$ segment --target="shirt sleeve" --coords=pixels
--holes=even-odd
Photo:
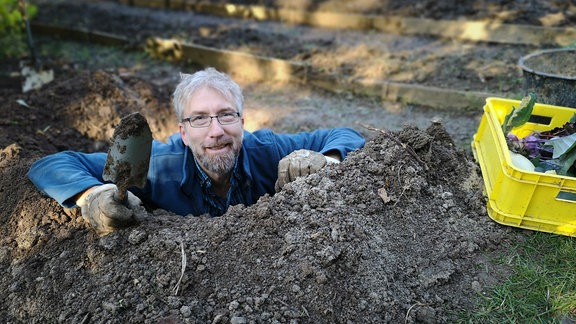
[[[28,177],[37,188],[43,193],[53,198],[65,208],[77,207],[73,198],[79,193],[93,186],[99,185],[103,183],[102,174],[106,159],[106,153],[93,153],[89,154],[69,151],[65,151],[47,156],[35,162],[31,167],[28,173]]]
[[[324,154],[330,151],[335,151],[339,152],[341,159],[345,158],[349,152],[359,149],[365,145],[365,140],[361,134],[350,128],[335,128],[331,129],[322,129],[311,132],[304,132],[293,134],[277,134],[278,149],[281,157],[283,157],[298,149],[306,149],[318,152]]]

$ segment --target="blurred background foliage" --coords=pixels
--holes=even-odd
[[[37,7],[26,2],[28,1],[20,0],[0,0],[0,59],[13,58],[19,58],[28,55],[27,27],[26,29],[27,20],[33,17],[37,14]]]

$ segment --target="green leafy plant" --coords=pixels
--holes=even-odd
[[[520,127],[530,120],[536,99],[536,95],[532,93],[523,98],[518,108],[513,107],[512,111],[506,116],[502,128],[505,135],[509,150],[522,155],[528,159],[535,166],[535,171],[542,172],[547,172],[552,171],[559,175],[576,176],[574,165],[576,161],[576,114],[567,122],[561,127],[557,127],[547,131],[540,132],[534,131],[529,135],[520,139],[511,132],[514,128]]]
[[[519,127],[525,124],[529,120],[533,110],[536,100],[536,96],[534,93],[530,93],[522,99],[520,104],[518,108],[513,106],[511,111],[505,118],[502,128],[504,134],[508,134],[513,128]]]
[[[26,36],[26,20],[37,14],[37,6],[26,4],[26,1],[20,0],[0,0],[0,59],[19,57],[23,56],[27,53]]]

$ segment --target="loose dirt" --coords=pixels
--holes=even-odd
[[[132,91],[108,91],[121,81],[106,72],[94,72],[55,82],[30,95],[25,102],[39,110],[26,113],[30,129],[37,129],[43,111],[51,118],[46,132],[31,131],[3,150],[0,189],[3,193],[1,266],[6,274],[0,283],[3,289],[1,316],[8,321],[125,322],[133,323],[169,320],[180,322],[349,322],[448,321],[453,311],[473,308],[475,297],[506,274],[489,261],[507,239],[514,239],[515,233],[492,222],[486,215],[479,171],[468,154],[457,148],[441,124],[433,123],[424,131],[410,126],[396,133],[378,130],[366,147],[352,154],[340,165],[287,185],[273,197],[265,196],[255,205],[248,207],[234,206],[226,215],[217,218],[176,216],[162,210],[139,210],[140,225],[100,238],[90,231],[76,210],[63,209],[50,199],[42,196],[24,176],[33,158],[62,148],[89,149],[90,132],[71,131],[67,120],[73,112],[79,117],[99,115],[103,107],[115,107],[147,113],[158,112],[167,106],[150,104],[142,108],[137,102],[158,102],[142,88]],[[111,109],[107,118],[99,116],[103,129],[88,128],[96,135],[110,132],[121,113]],[[49,143],[49,148],[38,150],[33,146],[38,142]],[[89,118],[75,118],[78,125],[91,124]],[[122,81],[121,88],[128,89],[128,82]],[[76,93],[76,98],[63,96]]]
[[[194,67],[156,65],[138,69],[98,68],[75,71],[62,61],[55,81],[40,89],[23,94],[16,88],[0,88],[0,192],[3,196],[0,211],[0,269],[4,275],[0,281],[0,317],[4,322],[217,323],[340,323],[457,322],[459,311],[473,311],[482,295],[508,275],[508,268],[494,260],[506,254],[509,242],[520,242],[528,232],[495,224],[486,214],[480,171],[466,146],[475,130],[478,114],[467,116],[374,101],[345,94],[329,94],[297,85],[240,82],[247,94],[247,128],[269,127],[280,132],[339,126],[353,126],[369,139],[365,147],[351,154],[344,162],[289,184],[273,196],[264,196],[253,207],[234,206],[223,217],[183,217],[161,210],[139,209],[140,224],[98,239],[75,209],[65,209],[39,192],[25,176],[30,164],[41,156],[68,149],[88,152],[105,151],[119,118],[137,110],[147,117],[155,139],[163,140],[176,130],[176,121],[168,101],[181,69],[192,72]],[[431,122],[432,116],[439,116],[442,122]]]

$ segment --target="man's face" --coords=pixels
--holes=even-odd
[[[192,128],[188,122],[180,122],[179,126],[181,137],[185,145],[191,149],[202,169],[212,177],[219,175],[223,175],[231,171],[234,165],[236,158],[240,151],[243,137],[243,129],[244,119],[232,124],[226,125],[222,125],[213,117],[210,126],[202,128]],[[183,118],[194,116],[213,116],[224,113],[233,113],[238,111],[233,103],[229,101],[212,88],[204,87],[197,91],[189,98],[188,105],[184,107]]]

